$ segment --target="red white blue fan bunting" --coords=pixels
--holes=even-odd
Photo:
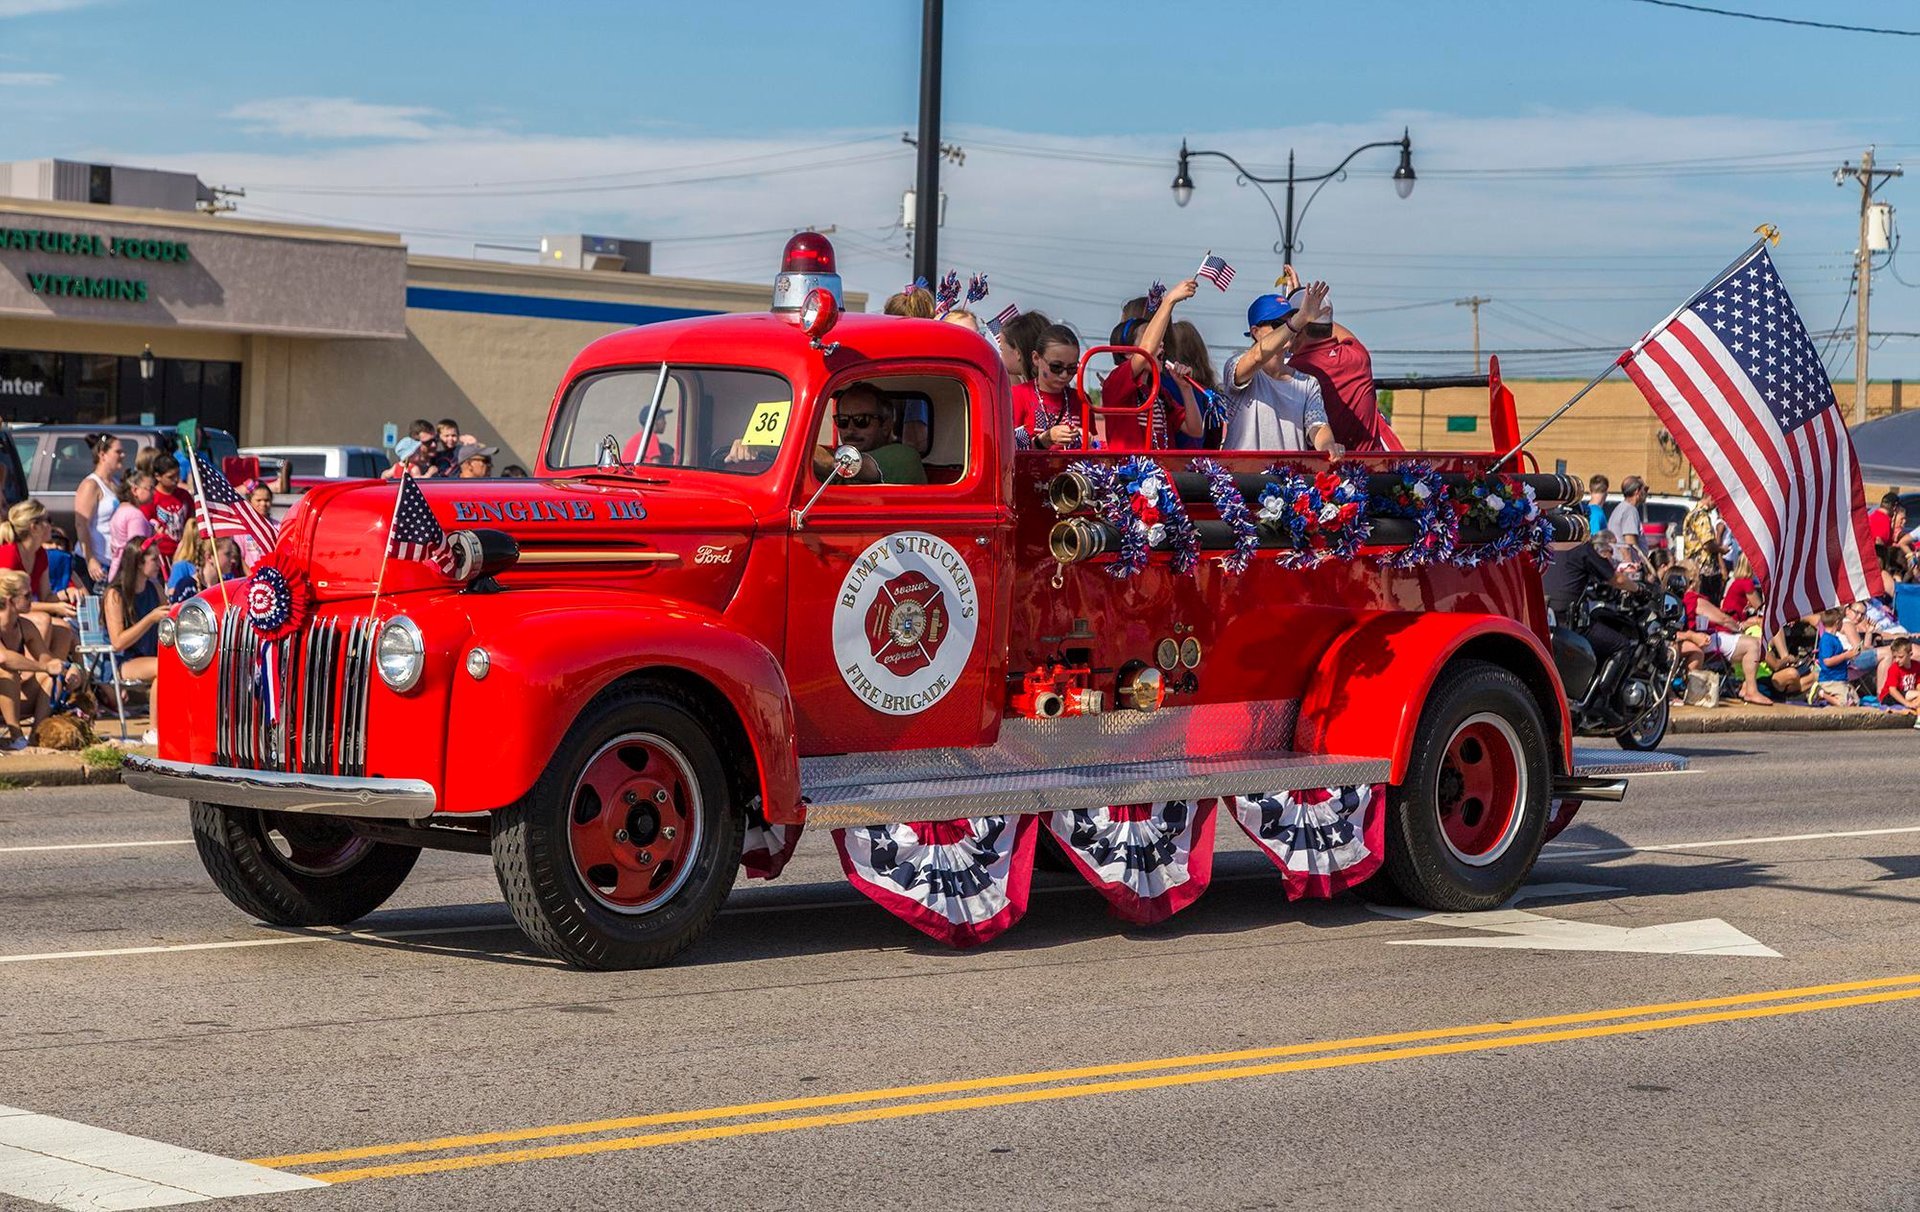
[[[833,835],[847,876],[858,890],[903,921],[942,943],[961,948],[980,945],[998,936],[1023,916],[1027,908],[1039,821],[1035,815],[1021,815],[837,829]]]
[[[1551,803],[1543,844],[1551,841],[1571,825],[1583,802],[1578,799],[1568,799],[1554,798]]]
[[[1216,801],[1204,799],[1196,804],[1180,801],[1052,812],[1046,823],[1082,876],[1110,902],[1111,913],[1122,920],[1143,925],[1161,922],[1199,898],[1211,880]]]
[[[803,829],[802,824],[782,825],[770,823],[761,810],[757,798],[747,809],[740,864],[748,878],[772,880],[781,873],[793,854]]]
[[[1367,879],[1378,869],[1383,859],[1385,790],[1382,784],[1278,792],[1263,795],[1232,797],[1233,814],[1245,832],[1281,870],[1288,899],[1330,897]]]

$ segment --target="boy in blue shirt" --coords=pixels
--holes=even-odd
[[[1861,649],[1850,642],[1840,631],[1845,615],[1843,609],[1833,608],[1822,612],[1817,647],[1817,679],[1810,700],[1814,703],[1829,702],[1844,706],[1852,705],[1858,700],[1850,683],[1853,661],[1861,655]]]

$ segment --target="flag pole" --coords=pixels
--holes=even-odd
[[[201,517],[205,522],[206,529],[212,536],[211,542],[216,574],[222,597],[223,611],[230,610],[231,605],[223,569],[220,564],[219,537],[217,530],[213,525],[211,513],[206,503],[201,478],[198,452],[189,447],[189,464],[193,489]]]
[[[383,587],[385,569],[393,546],[392,536],[397,517],[407,484],[411,477],[410,470],[403,470],[393,513],[390,517],[388,530],[383,540],[383,552],[377,575],[369,616],[369,621],[377,619],[377,610]]]
[[[1488,469],[1489,474],[1497,472],[1604,380],[1638,354],[1646,345],[1666,331],[1676,318],[1702,296],[1716,289],[1736,272],[1758,251],[1776,237],[1764,233],[1756,242],[1732,261],[1703,288],[1697,291],[1619,356],[1513,447],[1501,455]]]

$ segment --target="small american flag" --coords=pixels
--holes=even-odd
[[[1224,259],[1209,252],[1204,258],[1195,276],[1211,281],[1220,291],[1225,292],[1230,286],[1234,276],[1234,270]]]
[[[387,553],[390,557],[427,563],[451,576],[453,568],[453,553],[443,529],[435,518],[414,478],[410,475],[403,475],[392,525]]]
[[[1880,585],[1879,569],[1866,527],[1862,481],[1829,377],[1762,243],[1620,358],[1620,363],[1690,460],[1767,590],[1764,624],[1769,631],[1825,608],[1871,597]]]
[[[989,333],[997,339],[1000,335],[1002,328],[1021,313],[1016,304],[1010,304],[988,321],[987,326]]]
[[[273,550],[276,539],[276,531],[272,523],[255,512],[233,487],[221,470],[210,462],[202,451],[196,450],[192,452],[192,461],[209,528],[215,539],[249,537],[263,553]]]

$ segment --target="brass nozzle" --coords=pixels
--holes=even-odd
[[[1067,471],[1059,474],[1048,484],[1047,495],[1049,504],[1057,514],[1064,515],[1082,511],[1090,506],[1093,494],[1093,486],[1086,476],[1079,472]]]

